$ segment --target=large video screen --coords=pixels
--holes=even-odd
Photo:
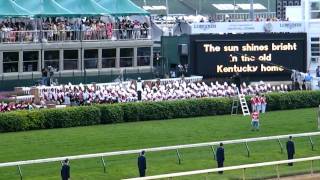
[[[236,40],[234,37],[230,40],[225,38],[217,39],[199,40],[195,39],[195,58],[194,67],[198,75],[202,75],[206,77],[226,77],[231,76],[238,71],[243,76],[251,77],[251,79],[272,80],[289,79],[291,74],[290,70],[294,69],[301,71],[305,71],[306,65],[306,42],[305,37],[302,33],[300,37],[286,39],[285,33],[280,39],[278,34],[275,38],[273,34],[261,34],[261,38],[257,38],[257,34],[252,40],[249,35],[241,37],[241,34]]]

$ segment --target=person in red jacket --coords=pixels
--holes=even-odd
[[[261,111],[261,100],[259,94],[257,94],[255,98],[255,105],[256,109],[255,109],[259,114]]]
[[[252,96],[250,100],[251,106],[251,110],[252,112],[256,110],[255,100],[255,96]]]
[[[260,126],[259,121],[259,113],[256,109],[251,115],[252,121],[251,123],[252,127],[252,131],[256,131],[255,130],[259,131],[259,124]]]

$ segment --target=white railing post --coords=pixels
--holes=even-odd
[[[102,155],[101,159],[104,171],[105,174],[106,172],[106,164],[103,156]]]
[[[246,179],[245,172],[245,170],[247,169],[243,168],[242,175],[242,179],[245,180]]]
[[[247,152],[247,156],[250,157],[250,151],[247,140],[245,143],[246,150]]]
[[[277,179],[280,179],[279,166],[277,163],[276,167]]]
[[[283,146],[279,138],[278,137],[278,142],[280,146],[280,150],[282,150],[279,152],[283,153]]]
[[[213,153],[213,159],[216,160],[216,154],[215,147],[213,146],[211,146],[211,149]]]
[[[178,163],[181,164],[181,156],[178,149],[176,149],[177,159],[178,157]]]
[[[314,144],[312,139],[310,135],[309,137],[309,141],[311,146],[312,151],[314,151]]]
[[[22,180],[23,179],[22,172],[20,165],[18,165],[17,168],[18,168],[18,172],[20,177],[20,180]]]

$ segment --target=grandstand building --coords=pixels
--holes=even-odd
[[[0,9],[0,14],[2,18],[0,37],[0,89],[34,85],[41,77],[43,68],[52,67],[55,77],[59,83],[102,82],[142,77],[143,78],[153,78],[154,66],[161,66],[168,74],[170,67],[174,67],[183,61],[190,60],[191,48],[184,49],[184,54],[179,53],[182,49],[182,44],[188,44],[188,39],[180,34],[214,34],[229,33],[233,34],[254,33],[307,33],[307,41],[305,53],[306,65],[305,69],[315,71],[320,55],[320,4],[318,0],[308,0],[293,4],[298,6],[286,7],[286,18],[276,21],[266,21],[276,17],[279,1],[273,0],[255,0],[253,5],[255,21],[249,21],[250,13],[250,5],[247,0],[172,0],[168,1],[162,0],[105,0],[90,0],[79,3],[75,0],[32,0],[26,4],[24,0],[4,0]],[[205,22],[177,23],[171,33],[177,37],[163,37],[161,53],[154,61],[155,39],[154,29],[158,27],[150,21],[150,14],[167,15],[200,15],[213,18],[209,23],[207,18]],[[123,29],[120,25],[125,16],[133,16],[133,22],[139,22],[137,26]],[[10,19],[10,17],[20,17],[23,21],[23,26],[16,21],[20,18]],[[105,29],[96,28],[103,23]],[[283,0],[281,4],[282,11],[285,4]],[[166,23],[167,19],[162,19],[161,23]],[[177,39],[169,42],[168,38]],[[282,21],[288,17],[290,21]],[[77,24],[81,19],[83,24]],[[70,26],[69,22],[75,23]]]
[[[12,88],[16,86],[29,85],[34,85],[41,78],[43,67],[54,73],[54,81],[61,83],[74,82],[72,83],[89,82],[110,81],[126,79],[131,77],[148,76],[151,74],[153,65],[153,43],[151,32],[149,13],[134,4],[128,0],[101,0],[97,1],[93,0],[70,0],[66,1],[62,0],[34,0],[30,1],[18,0],[14,1],[10,0],[1,1],[0,16],[2,17],[0,30],[0,89]],[[126,20],[126,16],[135,16],[135,19]],[[17,17],[13,19],[10,17]]]

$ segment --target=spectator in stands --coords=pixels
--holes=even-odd
[[[304,79],[306,88],[306,90],[311,90],[311,87],[313,78],[310,73],[309,71],[308,71]]]
[[[294,143],[292,139],[292,136],[289,136],[289,140],[287,141],[286,146],[287,151],[288,159],[289,160],[294,158],[295,151],[295,147]],[[288,166],[293,166],[293,163],[288,163]]]
[[[292,80],[292,84],[293,90],[295,90],[299,89],[298,77],[299,73],[299,72],[295,70],[292,70],[291,78]]]
[[[256,131],[255,130],[259,131],[259,112],[256,110],[255,109],[252,113],[251,118],[252,116],[252,122],[251,123],[252,127],[252,131]]]
[[[61,175],[61,179],[64,180],[69,180],[70,178],[70,171],[69,160],[67,159],[62,162]]]
[[[320,66],[317,66],[316,71],[316,77],[320,77]]]
[[[41,85],[46,85],[47,87],[48,83],[48,72],[47,68],[44,68],[40,71],[42,71],[42,74]]]
[[[299,72],[298,71],[297,77],[297,81],[299,85],[299,89],[302,90],[303,90],[303,86],[305,79],[305,75],[303,73]]]
[[[139,176],[141,177],[145,177],[145,172],[147,168],[145,155],[145,151],[142,151],[139,156],[138,158],[138,162]]]
[[[217,148],[216,157],[218,168],[222,168],[224,165],[223,166],[225,158],[224,154],[224,150],[223,143],[220,143],[220,146]],[[220,171],[217,173],[222,174],[223,174],[223,171]]]

